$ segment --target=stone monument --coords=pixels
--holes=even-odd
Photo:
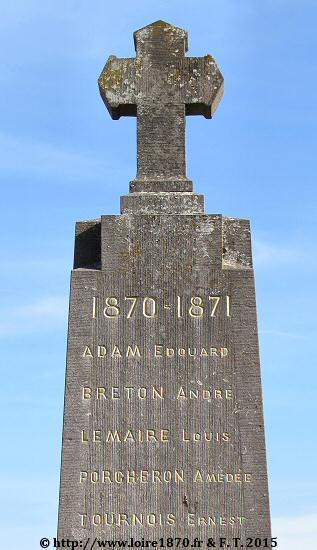
[[[161,541],[172,547],[180,537],[180,546],[203,547],[235,547],[246,546],[248,537],[264,540],[271,540],[254,281],[249,222],[245,220],[205,214],[203,196],[194,193],[185,168],[185,115],[200,115],[211,118],[222,96],[223,78],[212,56],[197,58],[186,57],[187,32],[160,20],[134,32],[136,58],[122,59],[110,55],[99,79],[100,93],[112,119],[134,115],[137,119],[137,176],[130,184],[130,193],[121,198],[121,214],[77,223],[70,303],[58,537],[81,542],[83,549],[97,547],[97,541]]]

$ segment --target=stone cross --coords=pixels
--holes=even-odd
[[[184,57],[187,50],[187,34],[184,30],[162,21],[158,21],[135,32],[134,39],[137,57],[120,59],[114,56],[110,56],[99,78],[99,87],[102,98],[113,119],[118,119],[122,116],[137,116],[137,177],[130,185],[130,191],[171,192],[192,191],[192,182],[186,178],[185,145],[185,115],[203,115],[207,118],[211,118],[222,96],[223,90],[223,77],[211,55],[190,58]]]

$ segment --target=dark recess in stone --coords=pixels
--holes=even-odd
[[[74,255],[74,269],[82,268],[91,269],[101,269],[101,224],[99,220],[94,221],[84,222],[78,222],[76,225],[75,248]]]

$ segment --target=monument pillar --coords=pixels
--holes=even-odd
[[[103,216],[97,220],[77,223],[74,264],[71,283],[58,537],[83,542],[89,549],[102,540],[156,540],[179,537],[188,541],[201,540],[201,549],[213,540],[217,549],[222,536],[232,545],[235,538],[245,547],[248,538],[271,539],[254,280],[249,221],[205,214],[203,197],[192,192],[192,183],[186,177],[184,136],[186,115],[212,116],[222,95],[223,78],[212,56],[187,59],[187,32],[160,21],[135,32],[137,58],[130,59],[109,58],[99,80],[101,95],[112,117],[138,116],[138,170],[128,195],[121,198],[121,214]]]

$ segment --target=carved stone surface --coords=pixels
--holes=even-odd
[[[270,523],[254,284],[249,221],[204,214],[203,197],[190,192],[186,184],[175,191],[174,183],[186,178],[182,152],[166,150],[168,166],[180,154],[177,172],[171,177],[155,163],[154,180],[145,160],[129,195],[121,199],[121,215],[77,223],[74,265],[71,284],[58,538],[85,541],[142,539],[157,540],[162,537],[199,537],[206,544],[209,537],[239,537],[245,546],[247,537],[270,538]],[[146,59],[160,64],[165,55],[166,41],[183,56],[186,46],[186,33],[161,21],[135,33],[138,59],[117,61],[119,91],[109,92],[109,61],[101,79],[105,101],[113,117],[134,113],[131,104],[143,107],[143,85],[139,101],[131,90],[125,95],[122,79],[135,79],[136,64],[142,60],[142,78],[146,80]],[[213,103],[202,83],[202,91],[196,82],[201,112]],[[194,66],[205,67],[204,62],[192,62],[182,57],[181,66],[185,68],[185,81]],[[155,131],[149,145],[145,144],[146,155],[155,155]],[[151,114],[151,97],[144,101]],[[150,114],[144,118],[151,129],[152,119]],[[141,130],[141,141],[150,134]],[[153,103],[159,102],[159,94],[153,96]]]
[[[186,178],[185,157],[185,115],[203,115],[207,118],[211,118],[222,96],[223,90],[223,78],[212,56],[208,55],[202,58],[186,58],[187,44],[187,32],[162,21],[157,22],[145,27],[134,33],[135,46],[137,54],[137,58],[119,59],[114,56],[110,56],[99,78],[100,93],[112,117],[117,120],[121,116],[137,116],[138,144],[138,170],[136,179],[130,184],[130,192],[148,191],[192,191],[192,183]]]

